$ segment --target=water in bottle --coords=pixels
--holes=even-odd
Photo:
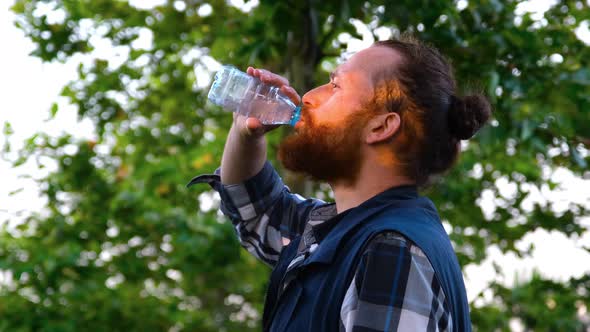
[[[217,105],[221,106],[225,109],[234,112],[250,117],[254,117],[260,120],[262,124],[285,124],[294,126],[300,117],[300,107],[294,104],[287,96],[282,93],[278,87],[264,83],[257,78],[241,71],[234,67],[225,65],[217,74],[208,95],[208,99]]]

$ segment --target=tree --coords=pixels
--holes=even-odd
[[[578,220],[588,212],[579,204],[564,213],[556,213],[550,204],[523,205],[532,187],[553,186],[547,174],[562,166],[581,176],[588,176],[590,51],[573,31],[590,13],[588,3],[567,1],[552,6],[540,21],[515,12],[521,1],[488,0],[475,3],[444,1],[261,1],[248,12],[222,1],[168,1],[147,10],[117,0],[17,0],[12,9],[19,17],[16,23],[38,47],[32,54],[46,61],[66,61],[76,54],[92,54],[95,38],[105,39],[125,55],[123,63],[101,58],[79,66],[79,77],[61,91],[78,110],[78,117],[93,120],[98,138],[89,142],[66,135],[53,138],[41,132],[31,138],[13,161],[16,167],[34,156],[46,156],[58,163],[58,170],[40,180],[49,214],[32,214],[15,229],[4,228],[0,236],[0,269],[12,272],[14,283],[0,289],[0,330],[49,330],[74,331],[91,327],[95,330],[194,330],[205,331],[258,329],[268,269],[241,250],[227,221],[204,205],[213,197],[205,186],[187,190],[184,186],[192,176],[212,171],[218,164],[232,116],[206,104],[206,90],[199,85],[197,73],[205,72],[211,59],[236,65],[263,67],[285,75],[300,93],[327,79],[327,69],[335,66],[350,37],[360,36],[355,24],[365,25],[374,36],[410,32],[436,46],[453,61],[461,92],[476,86],[488,94],[495,110],[493,123],[482,130],[465,148],[460,163],[427,193],[435,201],[444,220],[451,226],[451,236],[462,264],[481,262],[486,256],[486,248],[495,244],[505,252],[527,255],[514,244],[533,229],[553,230],[575,237],[585,232]],[[576,314],[590,305],[588,278],[573,279],[563,284],[538,277],[511,290],[493,283],[494,301],[472,309],[475,328],[508,330],[510,318],[517,318],[530,330],[584,329],[589,322]],[[497,206],[492,217],[484,215],[478,201],[483,191],[492,192]],[[312,194],[327,195],[325,187],[300,186],[301,181],[289,177],[291,186]],[[516,187],[514,194],[502,195],[497,187],[500,179]],[[270,135],[271,157],[285,131]],[[146,48],[137,41],[147,36],[152,41]],[[59,19],[37,10],[48,7]],[[546,297],[545,303],[537,303],[536,293]],[[10,134],[10,125],[5,125],[5,136]],[[51,114],[61,111],[54,105]]]

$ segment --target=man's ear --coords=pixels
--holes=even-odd
[[[366,144],[373,144],[387,141],[391,139],[397,133],[400,128],[401,120],[399,114],[392,112],[388,112],[388,113],[376,116],[370,120],[367,125],[367,134],[365,140]]]

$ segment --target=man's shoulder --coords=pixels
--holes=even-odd
[[[388,245],[394,245],[399,247],[411,245],[411,241],[406,237],[400,233],[395,231],[383,231],[373,236],[369,242],[369,246]]]
[[[407,237],[400,233],[395,231],[388,230],[380,232],[373,236],[368,242],[363,253],[375,252],[376,251],[382,252],[395,250],[396,251],[403,250],[408,252],[412,255],[416,255],[420,257],[426,257],[422,249],[413,242]]]

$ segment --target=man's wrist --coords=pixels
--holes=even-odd
[[[243,135],[242,131],[234,125],[231,130],[226,145],[222,162],[221,180],[223,184],[233,184],[240,183],[258,173],[262,168],[266,159],[266,141],[263,136],[259,137],[254,137]]]

